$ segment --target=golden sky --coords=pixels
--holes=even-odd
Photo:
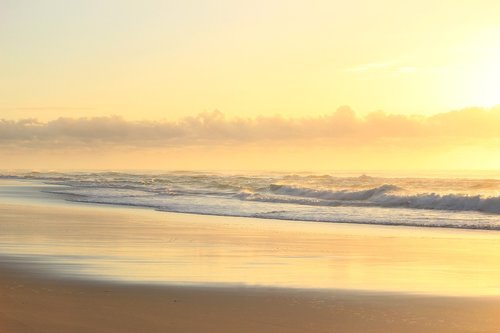
[[[189,1],[65,0],[31,1],[5,0],[0,3],[0,120],[0,154],[4,155],[3,168],[170,168],[301,169],[500,168],[497,129],[490,121],[499,121],[496,105],[500,103],[500,0],[429,1],[371,0],[247,1]],[[75,156],[68,161],[68,151]]]

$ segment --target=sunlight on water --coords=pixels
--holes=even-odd
[[[47,272],[77,278],[104,279],[142,283],[217,285],[248,285],[309,288],[349,289],[436,294],[465,295],[500,295],[500,234],[495,231],[436,229],[303,222],[176,214],[126,208],[87,207],[75,204],[59,204],[55,201],[46,202],[33,199],[31,205],[0,205],[0,250],[2,261],[22,263],[30,268],[38,267]]]

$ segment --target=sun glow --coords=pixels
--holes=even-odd
[[[375,168],[437,168],[498,166],[498,160],[487,152],[498,149],[498,119],[495,105],[500,105],[500,27],[498,20],[499,0],[458,1],[452,0],[403,2],[396,0],[241,1],[214,0],[209,2],[149,1],[147,6],[131,1],[76,1],[48,4],[37,1],[11,1],[0,8],[0,155],[4,167],[24,167],[28,161],[49,167],[79,165],[102,168],[141,163],[137,167],[200,167],[199,156],[213,169],[250,166],[272,168],[353,168],[360,165]],[[158,150],[178,151],[174,162]],[[344,104],[356,113],[335,111]],[[484,152],[484,158],[473,158],[479,151]],[[76,159],[64,158],[70,151]]]
[[[478,64],[477,73],[471,79],[471,81],[476,83],[469,86],[471,96],[479,106],[489,107],[500,104],[500,54],[499,57],[482,63]]]
[[[463,45],[462,50],[463,55],[461,60],[456,69],[457,74],[456,78],[462,87],[461,94],[466,99],[461,102],[471,105],[486,107],[491,107],[500,104],[500,47],[491,41],[500,40],[500,29],[494,29],[492,30],[486,30],[479,34],[474,39]],[[449,79],[456,79],[453,77]]]

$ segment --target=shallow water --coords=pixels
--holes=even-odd
[[[370,291],[457,295],[500,295],[500,232],[492,231],[341,224],[211,216],[157,212],[147,209],[125,208],[65,202],[40,190],[47,190],[46,185],[24,184],[28,186],[0,186],[0,260],[49,274],[81,279],[94,279],[143,283],[208,285],[232,285],[365,290]]]

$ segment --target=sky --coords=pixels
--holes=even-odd
[[[401,1],[397,0],[309,1],[210,1],[46,0],[0,0],[0,155],[3,161],[0,168],[143,169],[271,169],[275,170],[394,169],[500,169],[499,123],[500,85],[500,2],[496,0]]]

